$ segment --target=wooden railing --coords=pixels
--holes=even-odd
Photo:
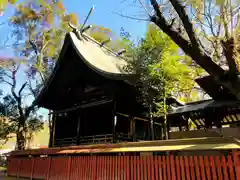
[[[55,144],[55,146],[60,146],[58,147],[63,146],[67,146],[76,145],[77,139],[76,137],[70,137],[72,138],[68,138],[56,139]]]
[[[113,142],[113,135],[111,134],[105,134],[103,135],[98,135],[88,136],[80,137],[80,144],[92,144],[105,143],[109,143]]]
[[[109,143],[113,143],[113,134],[102,134],[104,135],[100,135],[86,136],[80,137],[79,142],[79,144],[94,144]],[[130,142],[135,141],[144,140],[144,138],[139,136],[135,136],[135,137],[128,135],[130,134],[117,133],[116,136],[116,142]],[[55,146],[59,147],[66,146],[76,145],[77,143],[77,138],[75,137],[71,137],[73,138],[68,138],[56,139]]]

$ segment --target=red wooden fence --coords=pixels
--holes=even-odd
[[[36,179],[57,180],[181,180],[212,180],[222,179],[227,180],[240,180],[240,161],[238,152],[236,151],[226,156],[175,156],[171,155],[165,156],[61,156],[56,156],[41,158],[40,157],[34,158],[28,158],[10,157],[8,167],[8,176],[14,176],[32,178]]]

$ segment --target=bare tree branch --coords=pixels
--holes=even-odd
[[[152,23],[153,22],[162,29],[162,31],[169,35],[174,42],[179,45],[179,47],[183,49],[183,51],[191,57],[199,65],[207,71],[210,75],[217,76],[223,76],[224,74],[224,70],[215,63],[213,62],[211,58],[202,52],[198,46],[194,47],[191,45],[195,42],[191,43],[182,36],[181,33],[174,30],[172,26],[169,25],[164,17],[156,0],[150,0],[153,7],[155,11],[156,15],[151,18]],[[190,38],[194,41],[197,39],[194,36]],[[194,30],[191,29],[192,25],[189,30],[186,31],[190,32]],[[191,22],[186,22],[185,26],[189,24]],[[197,41],[194,45],[198,45]],[[170,0],[173,1],[175,0]]]
[[[143,0],[138,0],[142,7],[145,11],[150,19],[151,15],[152,14],[150,14],[142,1]]]
[[[15,91],[16,85],[16,74],[20,66],[21,65],[17,65],[17,66],[12,72],[12,85],[11,90],[12,94],[17,101],[19,101],[19,97],[17,95]]]
[[[36,93],[33,88],[30,80],[28,80],[28,85],[31,92],[34,97],[36,98]]]
[[[27,83],[26,81],[21,87],[18,93],[19,97],[21,97],[21,94],[25,87],[26,87]]]
[[[195,33],[193,29],[192,23],[191,23],[189,18],[184,8],[178,0],[169,0],[177,13],[180,18],[187,33],[192,45],[193,45],[194,49],[199,49],[199,45],[196,38]]]
[[[238,72],[237,65],[234,58],[234,38],[230,38],[226,40],[223,40],[221,41],[223,49],[223,51],[225,55],[226,59],[228,63],[229,68],[229,72],[233,75],[234,75]]]
[[[0,80],[3,82],[11,86],[13,86],[13,84],[3,79],[4,80]]]
[[[127,16],[116,12],[115,12],[113,12],[113,13],[122,17],[134,20],[144,21],[148,21],[149,23],[150,19],[134,18],[136,17]]]

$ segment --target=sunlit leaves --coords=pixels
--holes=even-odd
[[[59,0],[57,3],[56,9],[56,13],[59,15],[64,13],[65,12],[65,8],[62,2],[62,1]]]
[[[16,4],[17,0],[9,0],[7,1],[11,4]]]
[[[111,29],[107,28],[106,28],[102,26],[93,25],[93,26],[88,32],[89,35],[96,40],[101,43],[102,42],[108,39],[108,38],[112,38],[114,35]]]
[[[0,10],[1,16],[6,8],[7,8],[8,4],[13,4],[11,5],[16,4],[17,0],[0,0]]]
[[[180,49],[169,37],[153,25],[149,25],[147,32],[145,36],[135,48],[134,59],[130,64],[134,70],[139,76],[139,80],[136,82],[142,95],[140,99],[144,101],[144,104],[147,104],[156,102],[161,101],[169,96],[173,96],[187,100],[191,99],[191,94],[192,90],[195,85],[194,78],[196,77],[195,68],[191,68],[187,62],[186,56],[179,54]],[[163,111],[163,107],[161,104],[157,103],[159,109],[159,113]],[[189,61],[190,64],[193,61]]]
[[[68,22],[74,25],[77,25],[78,23],[78,19],[76,14],[72,13],[70,14],[66,14],[68,15],[63,16],[63,21]]]
[[[216,5],[221,5],[225,3],[227,1],[225,0],[216,0]]]
[[[64,37],[65,33],[71,29],[67,26],[69,22],[76,25],[78,24],[78,19],[75,13],[68,14],[65,12],[65,8],[61,0],[57,1],[51,0],[39,0],[37,1],[25,2],[17,5],[15,14],[10,21],[14,28],[13,37],[18,41],[20,40],[25,41],[25,45],[22,47],[17,49],[17,51],[20,51],[21,56],[25,57],[30,65],[29,72],[32,72],[33,77],[38,74],[37,72],[44,74],[48,74],[55,62],[58,56]],[[33,44],[29,43],[30,39]]]

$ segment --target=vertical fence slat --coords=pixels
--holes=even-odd
[[[167,176],[169,180],[171,180],[171,170],[170,167],[171,169],[170,162],[170,157],[168,154],[166,157],[167,171]]]
[[[95,157],[91,155],[89,158],[89,172],[88,179],[91,180],[93,179],[93,157]]]
[[[216,156],[215,158],[216,162],[217,172],[218,179],[223,179],[222,172],[222,164],[220,160],[219,156]]]
[[[92,170],[93,166],[93,157],[91,154],[89,157],[89,163],[88,161],[89,166],[89,170],[88,179],[91,180],[93,179],[93,168]]]
[[[196,177],[196,179],[201,179],[200,174],[199,164],[199,160],[197,156],[194,156],[194,160],[195,164],[194,162],[195,167]]]
[[[135,180],[139,179],[138,174],[138,166],[139,168],[138,161],[138,156],[134,156],[134,170],[135,168],[134,172],[135,170],[134,175],[134,180]]]
[[[143,166],[143,157],[140,156],[139,159],[139,163],[140,161],[139,166],[139,170],[138,168],[140,176],[140,180],[144,180]]]
[[[124,156],[121,155],[121,179],[125,180],[124,179],[125,177],[124,176]]]
[[[228,180],[228,174],[227,169],[228,169],[225,157],[223,155],[222,157],[222,163],[224,178],[224,180]]]
[[[236,175],[236,179],[239,180],[240,180],[240,159],[238,153],[238,151],[233,151],[233,159]]]
[[[32,158],[32,164],[31,175],[30,179],[32,180],[34,175],[34,170],[35,162],[35,158]]]
[[[162,163],[163,167],[162,165],[163,169],[163,179],[166,180],[167,178],[167,168],[165,156],[162,156]]]
[[[146,164],[147,162],[147,177],[146,175],[147,179],[148,180],[150,180],[153,175],[151,175],[151,157],[153,156],[148,156],[146,157],[147,161]]]
[[[75,167],[74,168],[76,172],[74,174],[74,180],[77,180],[77,177],[80,177],[80,173],[81,161],[81,156],[77,156],[75,157],[74,158],[74,165],[71,167]]]
[[[155,165],[154,156],[152,156],[151,159],[151,168],[152,180],[156,180],[155,175]]]
[[[163,166],[162,157],[160,156],[156,159],[158,159],[157,163],[158,161],[158,168],[159,166],[158,172],[159,176],[159,180],[163,180],[163,169],[164,171]]]
[[[67,166],[68,164],[67,168],[68,172],[67,173],[68,180],[70,180],[71,174],[71,166],[72,158],[70,155],[68,158],[68,162]]]
[[[47,180],[51,179],[50,178],[51,169],[52,157],[49,157],[48,160],[48,167],[47,176]]]
[[[135,179],[140,180],[141,179],[140,168],[141,166],[140,162],[141,164],[140,157],[138,156],[136,156],[136,160],[137,164],[136,163],[137,171],[137,178]]]
[[[78,173],[77,171],[76,177],[77,179],[77,176],[82,177],[82,169],[83,157],[81,156],[79,156],[77,160],[76,167],[77,165],[77,169]]]
[[[90,171],[89,166],[90,165],[89,160],[90,156],[85,156],[85,161],[84,168],[85,176],[85,180],[88,180],[89,176],[89,169]]]
[[[93,167],[94,165],[93,172],[93,179],[96,179],[97,177],[97,167],[98,161],[97,160],[97,156],[94,156],[94,159],[93,164],[94,162]]]
[[[121,179],[121,158],[122,157],[118,156],[118,160],[117,167],[118,167],[117,172],[117,178],[115,179]]]
[[[172,180],[176,180],[176,176],[175,165],[175,161],[173,156],[171,154],[170,158],[170,162],[171,166],[170,165],[171,168]]]
[[[19,159],[19,163],[17,164],[19,164],[18,169],[17,178],[19,178],[20,172],[21,171],[22,159]]]
[[[112,159],[112,179],[115,179],[116,175],[116,167],[117,161],[116,157],[113,156]]]
[[[131,180],[135,180],[134,175],[136,171],[134,167],[135,166],[134,163],[134,156],[130,156],[130,172],[129,170],[130,174],[130,178]]]
[[[201,178],[202,180],[206,180],[205,172],[204,165],[203,157],[201,155],[199,158],[201,173]]]
[[[183,156],[180,156],[180,161],[181,171],[181,175],[182,179],[185,179],[185,166],[183,158]]]
[[[180,180],[181,180],[181,176],[180,169],[179,157],[177,156],[176,155],[176,160],[175,161],[176,165],[176,169],[177,179]]]
[[[207,179],[210,180],[211,180],[211,175],[209,163],[209,160],[207,156],[205,156],[204,159],[204,163],[206,171]]]
[[[81,167],[81,171],[82,177],[81,175],[82,179],[85,179],[85,162],[86,164],[85,160],[86,156],[84,156],[86,155],[82,156],[82,162]]]
[[[192,156],[190,156],[189,159],[189,164],[191,176],[191,180],[195,180],[195,166],[194,161]]]
[[[215,160],[214,162],[214,157],[212,156],[210,156],[210,165],[212,172],[212,174],[211,175],[213,180],[217,180],[216,169]]]
[[[126,163],[126,156],[122,156],[123,160],[123,178],[121,179],[126,180],[126,166],[127,168]]]
[[[86,180],[89,180],[90,179],[90,175],[91,171],[90,166],[91,165],[90,162],[91,156],[86,156],[86,161],[85,165],[86,177],[85,176]]]
[[[188,156],[184,156],[184,161],[185,163],[184,164],[186,172],[186,179],[189,180],[190,180],[190,170],[189,165]]]
[[[106,156],[106,173],[107,175],[106,180],[110,179],[109,180],[111,179],[111,173],[110,160],[111,156]],[[90,180],[92,180],[91,178]]]
[[[126,168],[127,173],[126,176],[126,180],[131,180],[130,171],[130,165],[131,161],[130,160],[130,156],[127,156],[126,161],[126,165],[127,163]]]
[[[108,180],[109,173],[108,168],[108,158],[109,157],[105,156],[105,179]]]
[[[229,173],[229,177],[230,175],[229,179],[231,180],[235,180],[234,170],[233,167],[232,156],[230,155],[229,154],[227,160],[228,158],[227,166],[228,164]]]
[[[154,166],[155,174],[154,176],[156,180],[159,180],[160,179],[159,174],[159,168],[160,170],[159,166],[159,162],[160,160],[158,156],[154,156],[154,160],[153,158],[154,162]]]

